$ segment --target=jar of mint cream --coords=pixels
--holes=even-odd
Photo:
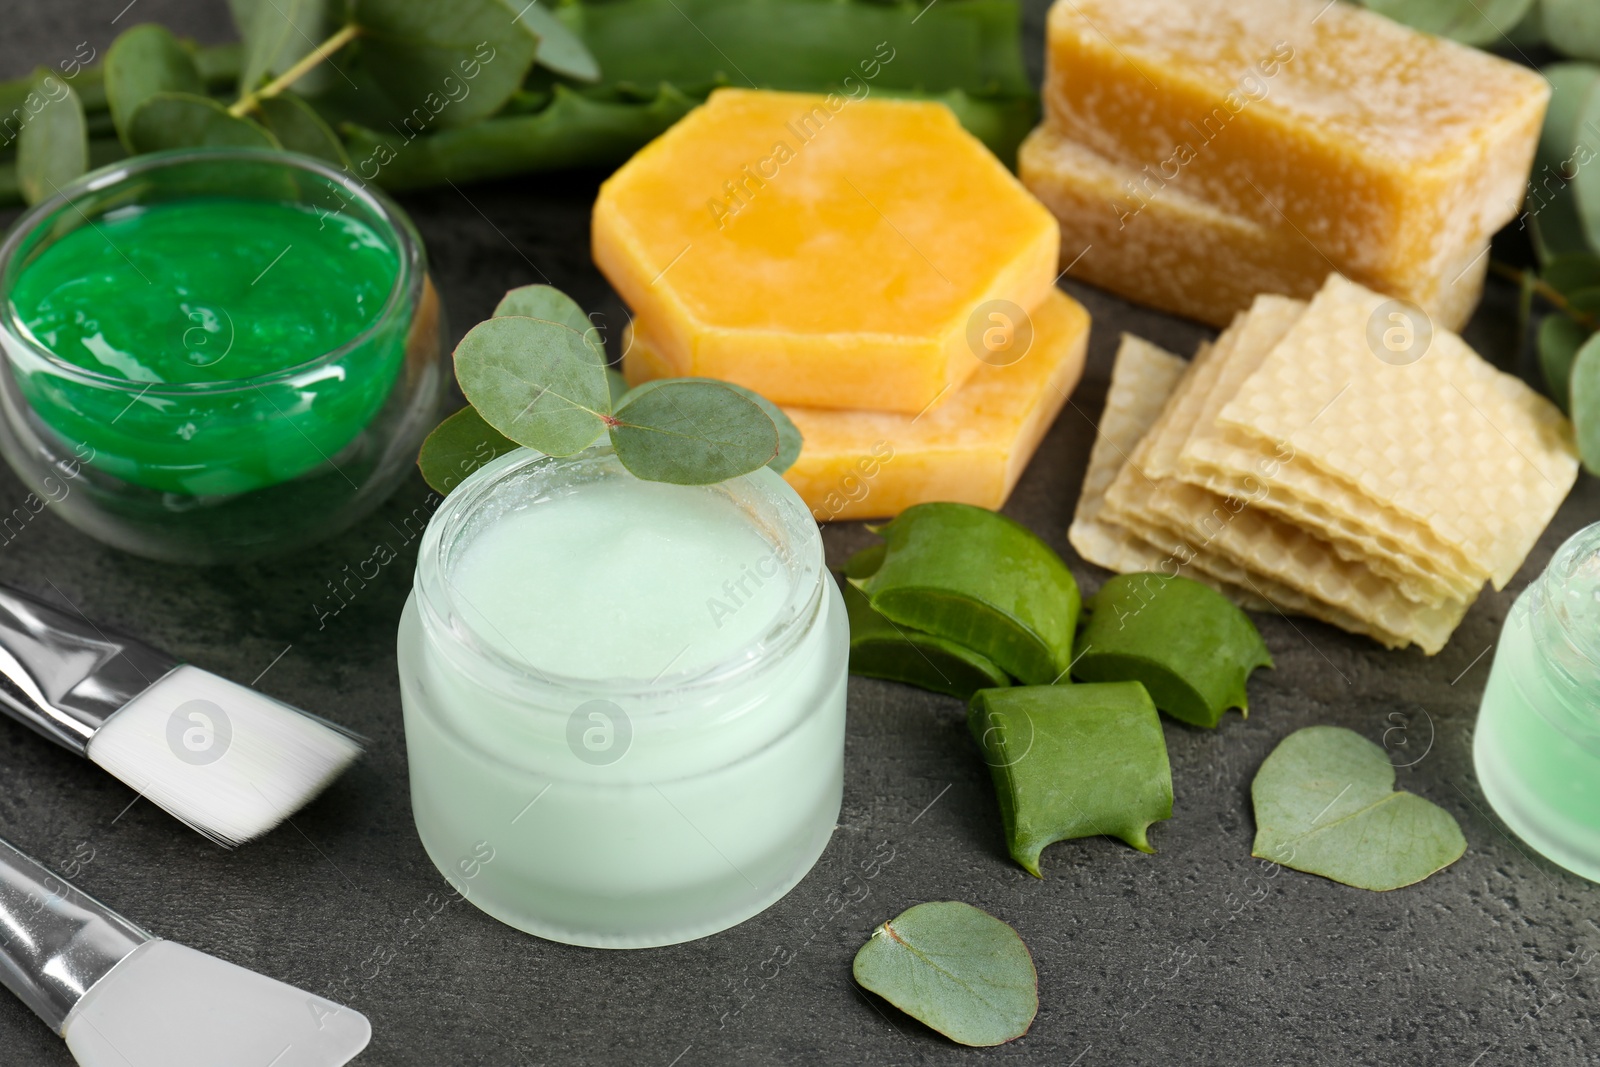
[[[818,527],[797,494],[768,468],[710,487],[639,481],[602,445],[568,459],[517,450],[474,473],[447,497],[422,538],[413,591],[402,616],[397,647],[415,823],[429,858],[465,898],[510,926],[556,941],[595,947],[632,948],[675,944],[732,927],[776,902],[808,872],[829,841],[841,805],[848,629],[841,597],[825,566]]]
[[[1480,708],[1474,742],[1475,767],[1486,798],[1509,827],[1544,856],[1592,881],[1600,881],[1600,523],[1577,532],[1560,547],[1547,567],[1519,596],[1505,622]]]

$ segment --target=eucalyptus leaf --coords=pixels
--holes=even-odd
[[[1467,845],[1454,818],[1436,805],[1416,795],[1394,789],[1395,769],[1384,750],[1351,730],[1320,725],[1293,732],[1267,757],[1251,785],[1257,828],[1253,849],[1254,856],[1360,888],[1384,892],[1418,882],[1459,859]]]
[[[418,458],[418,467],[429,486],[442,495],[446,495],[470,474],[494,459],[520,447],[493,428],[470,405],[443,420],[425,439]]]
[[[259,0],[239,26],[244,50],[237,92],[242,96],[260,87],[270,76],[281,74],[310,53],[335,30],[330,15],[330,0]],[[294,82],[302,92],[314,92],[334,73],[330,70],[314,69]]]
[[[1542,0],[1542,13],[1546,40],[1551,46],[1568,55],[1600,62],[1600,5],[1593,0]]]
[[[352,13],[362,32],[361,61],[407,116],[426,129],[461,127],[494,114],[520,88],[534,60],[539,41],[517,20],[518,7],[510,0],[355,0]]]
[[[1564,411],[1571,413],[1570,381],[1574,361],[1579,350],[1592,334],[1590,330],[1563,313],[1555,312],[1547,316],[1541,324],[1537,335],[1538,357],[1547,390],[1552,400]]]
[[[339,137],[306,100],[294,93],[284,92],[276,96],[260,100],[256,103],[256,116],[284,149],[319,158],[345,169],[350,167],[351,162]]]
[[[553,456],[573,455],[595,441],[604,431],[611,406],[603,360],[579,332],[557,322],[518,316],[494,317],[478,324],[464,337],[454,352],[455,375],[466,397],[483,419],[510,440]]]
[[[1141,683],[1129,681],[982,689],[970,700],[968,727],[992,775],[1011,858],[1036,877],[1042,877],[1038,862],[1043,848],[1056,841],[1101,835],[1118,838],[1141,852],[1154,852],[1148,841],[1148,826],[1171,817],[1173,796],[1169,760],[1156,707]]]
[[[683,484],[711,484],[760,469],[776,457],[780,443],[777,428],[760,406],[721,382],[666,380],[647,392],[630,394],[615,412],[615,424],[611,426],[611,441],[620,463],[639,478]]]
[[[803,439],[800,430],[780,407],[755,391],[734,383],[717,379],[693,377],[682,378],[660,379],[644,383],[634,388],[626,395],[625,399],[644,395],[668,381],[686,382],[708,382],[726,387],[756,404],[774,424],[778,432],[779,446],[777,455],[766,465],[780,474],[789,468],[798,457],[803,446]]]
[[[235,117],[221,104],[207,97],[183,93],[161,92],[146,98],[133,114],[126,132],[131,149],[136,153],[195,146],[217,146],[279,148],[278,142],[267,130],[252,120]]]
[[[578,35],[564,24],[557,15],[538,0],[534,0],[522,9],[518,17],[522,24],[534,35],[538,42],[536,60],[539,65],[576,80],[591,82],[598,80],[601,73],[598,63]]]
[[[1533,238],[1542,263],[1551,261],[1563,254],[1590,252],[1577,204],[1576,190],[1568,183],[1581,163],[1579,144],[1580,121],[1600,83],[1600,69],[1581,63],[1555,63],[1541,71],[1551,86],[1551,97],[1541,131],[1525,214],[1533,223]]]
[[[84,112],[79,98],[68,83],[52,74],[45,73],[37,79],[37,91],[44,96],[45,102],[38,112],[31,115],[22,126],[16,138],[16,162],[19,182],[24,199],[32,205],[58,192],[60,188],[86,172],[89,167],[89,145]]]
[[[621,372],[614,367],[607,366],[606,373],[609,394],[611,399],[613,410],[617,407],[630,390],[627,380]]]
[[[603,348],[599,343],[599,335],[588,316],[573,299],[557,288],[544,284],[532,284],[509,290],[497,305],[493,313],[494,317],[520,316],[546,320],[559,323],[584,335],[592,346],[603,353]]]
[[[1520,22],[1505,34],[1507,42],[1511,47],[1518,49],[1532,49],[1545,44],[1545,29],[1539,0],[1534,1]]]
[[[131,152],[152,150],[139,147],[131,133],[131,125],[137,111],[156,94],[181,93],[203,96],[205,87],[193,56],[169,30],[157,24],[145,23],[126,30],[113,41],[106,54],[104,79],[108,105],[119,136]]]
[[[1577,120],[1571,170],[1571,189],[1590,249],[1600,252],[1600,82],[1596,82],[1581,101]],[[1600,4],[1592,0],[1585,0],[1590,5],[1596,23],[1600,25]]]
[[[1520,24],[1534,4],[1534,0],[1365,0],[1366,6],[1394,20],[1421,30],[1476,46],[1488,46],[1498,43]]]
[[[962,902],[928,902],[913,907],[879,926],[854,958],[853,971],[856,982],[918,1020],[964,1046],[994,1046],[1026,1034],[1038,1011],[1037,973],[1026,945],[1010,926],[986,912]]]
[[[1272,666],[1272,659],[1256,627],[1239,608],[1205,584],[1186,577],[1141,573],[1113,576],[1085,606],[1089,618],[1077,643],[1079,650],[1073,668],[1074,677],[1087,682],[1141,681],[1158,709],[1191,725],[1213,728],[1231,707],[1248,714],[1246,680],[1256,668]]]
[[[1600,332],[1589,337],[1577,353],[1572,364],[1570,383],[1571,391],[1571,410],[1580,456],[1586,469],[1593,473],[1600,473]]]

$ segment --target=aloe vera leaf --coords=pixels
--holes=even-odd
[[[1024,684],[1049,684],[1063,679],[1071,663],[1073,638],[1080,607],[1080,595],[1073,575],[1059,556],[1027,528],[992,511],[964,504],[930,503],[912,506],[881,530],[887,545],[883,563],[871,577],[851,580],[869,596],[873,608],[897,624],[931,633],[982,653]]]
[[[1236,606],[1205,584],[1188,578],[1144,573],[1113,576],[1085,605],[1087,623],[1078,640],[1078,655],[1072,676],[1082,682],[1138,681],[1144,685],[1158,709],[1193,726],[1215,727],[1225,711],[1235,707],[1247,713],[1246,679],[1255,668],[1273,666],[1271,657],[1253,622]]]
[[[992,773],[1010,855],[1028,872],[1040,878],[1039,857],[1045,846],[1062,840],[1099,835],[1114,837],[1143,852],[1154,852],[1148,841],[1148,826],[1171,817],[1173,796],[1168,755],[1156,706],[1138,681],[1061,686],[1034,686],[980,690],[971,700],[967,725]]]
[[[955,88],[988,95],[1028,95],[1032,91],[1023,66],[1020,45],[1020,7],[1012,0],[971,0],[931,5],[915,0],[840,3],[836,0],[610,0],[560,8],[559,15],[577,30],[600,66],[606,85],[652,88],[670,82],[692,95],[701,95],[722,84],[858,94],[896,88],[936,92]]]
[[[410,140],[360,124],[347,123],[341,127],[358,175],[395,191],[454,183],[459,184],[526,173],[576,167],[617,165],[681,118],[699,102],[668,84],[647,101],[604,99],[596,95],[555,86],[550,105],[537,113],[500,116],[463,128],[418,136]],[[984,100],[954,91],[932,97],[952,105],[958,117],[1004,161],[1014,163],[1016,146],[1034,121],[1036,102],[1030,99]]]
[[[982,654],[932,634],[897,626],[872,608],[867,596],[848,581],[843,583],[843,595],[849,620],[850,640],[849,669],[852,674],[894,681],[968,700],[979,689],[1009,686],[1010,680],[1003,670]],[[866,578],[876,571],[882,560],[886,546],[880,543],[854,554],[844,567],[845,578]]]
[[[696,102],[669,86],[665,86],[649,104],[597,101],[558,86],[550,106],[539,114],[491,119],[470,126],[408,140],[361,126],[347,125],[342,130],[359,176],[397,190],[476,181],[531,172],[620,162],[687,113]]]

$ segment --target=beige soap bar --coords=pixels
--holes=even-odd
[[[1061,230],[1062,261],[1069,274],[1136,302],[1221,327],[1262,292],[1310,300],[1336,265],[1295,228],[1280,223],[1270,226],[1199,201],[1177,182],[1141,204],[1128,201],[1125,188],[1139,176],[1134,168],[1113,164],[1045,125],[1035,130],[1021,145],[1018,171],[1024,183],[1057,217]],[[1490,258],[1486,243],[1477,242],[1436,267],[1384,275],[1343,267],[1365,285],[1422,307],[1439,326],[1457,331],[1471,315],[1480,298]]]
[[[1136,173],[1120,198],[1127,204],[1154,203],[1178,191],[1261,225],[1296,229],[1340,271],[1353,276],[1395,277],[1439,273],[1465,249],[1477,247],[1518,212],[1550,89],[1536,72],[1471,48],[1418,32],[1355,5],[1324,0],[1059,0],[1049,11],[1045,100],[1048,120],[1071,141]]]
[[[804,438],[801,454],[785,475],[819,521],[888,518],[919,502],[951,501],[992,508],[1003,505],[1042,438],[1080,379],[1091,321],[1085,308],[1054,288],[1031,316],[1032,340],[1020,358],[1003,366],[983,365],[935,405],[920,414],[784,406]],[[625,347],[623,370],[630,384],[685,372],[663,353],[643,320],[636,319]]]

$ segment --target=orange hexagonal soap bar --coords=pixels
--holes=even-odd
[[[640,319],[648,320],[664,355],[688,374],[733,380],[783,404],[919,412],[966,379],[993,347],[994,334],[1036,307],[1054,287],[1060,234],[1053,217],[986,148],[938,103],[723,89],[636,155],[601,186],[593,217],[593,258]]]

